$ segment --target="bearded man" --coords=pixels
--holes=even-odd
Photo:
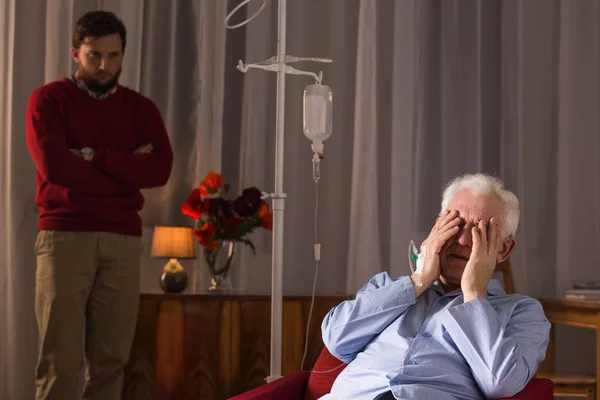
[[[118,84],[126,45],[126,28],[112,12],[94,11],[81,16],[74,29],[71,56],[79,67],[75,74],[36,89],[30,97],[26,113],[26,138],[29,150],[37,169],[37,187],[36,202],[40,212],[35,250],[37,255],[35,309],[39,332],[39,354],[35,372],[37,400],[73,400],[83,398],[78,392],[78,377],[85,358],[86,375],[83,399],[121,399],[124,366],[128,360],[136,324],[140,289],[141,219],[139,214],[144,202],[140,189],[163,186],[170,176],[173,160],[172,148],[160,113],[154,102],[138,93]]]

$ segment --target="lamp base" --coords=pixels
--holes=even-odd
[[[186,272],[178,261],[174,257],[163,267],[163,271],[160,277],[159,282],[161,288],[164,292],[175,293],[180,293],[186,289],[188,280],[188,276]]]

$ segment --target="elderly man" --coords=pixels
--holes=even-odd
[[[423,242],[417,258],[417,270],[413,275],[393,279],[386,273],[376,274],[357,294],[355,300],[346,301],[331,310],[322,323],[323,340],[329,351],[339,359],[349,364],[336,380],[329,395],[322,399],[428,399],[443,400],[497,398],[512,396],[522,390],[537,371],[538,364],[543,360],[549,339],[550,325],[539,302],[529,297],[517,294],[507,295],[497,280],[491,280],[496,265],[506,260],[514,249],[519,216],[519,204],[514,194],[504,189],[502,182],[488,175],[476,174],[459,177],[452,181],[444,191],[440,215],[427,239]]]

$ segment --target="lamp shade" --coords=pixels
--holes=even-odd
[[[195,245],[192,228],[188,227],[174,226],[157,226],[154,228],[151,253],[152,258],[167,258],[190,259],[196,258],[195,249]]]

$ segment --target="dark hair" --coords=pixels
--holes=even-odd
[[[93,11],[85,14],[79,19],[74,28],[72,46],[78,50],[85,39],[85,38],[90,37],[94,39],[118,33],[120,36],[122,43],[122,50],[125,51],[126,41],[126,28],[122,22],[114,13],[105,11]]]

